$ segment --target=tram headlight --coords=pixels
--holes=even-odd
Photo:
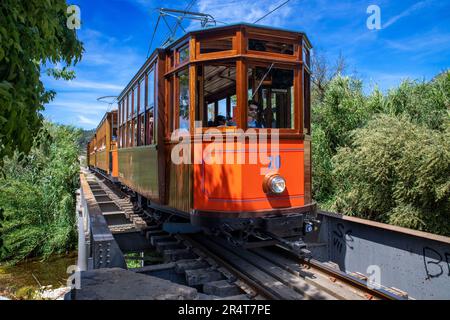
[[[269,185],[270,191],[276,194],[280,194],[284,192],[286,188],[286,182],[284,178],[278,175],[274,176],[269,180]]]

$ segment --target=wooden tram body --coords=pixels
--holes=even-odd
[[[118,166],[117,133],[118,114],[117,110],[115,110],[106,113],[98,126],[94,135],[87,145],[87,163],[90,168],[94,168],[103,174],[107,175],[113,179],[117,179],[118,175]]]
[[[275,237],[293,237],[305,234],[305,225],[316,212],[311,196],[310,80],[310,43],[305,34],[297,32],[241,23],[189,32],[165,48],[157,48],[118,97],[118,180],[138,195],[143,204],[160,211],[188,217],[194,225],[210,228],[226,229],[231,232],[248,228],[263,230]],[[204,151],[215,141],[206,139],[204,133],[211,129],[228,142],[220,155],[215,153],[213,157],[234,157],[234,163],[213,163],[202,160],[178,164],[171,160],[172,151],[184,143],[192,155]],[[267,190],[267,182],[273,175],[282,176],[286,186],[282,193],[276,194]],[[279,151],[271,155],[274,128],[279,132]],[[260,159],[252,162],[258,151],[268,150],[269,163]],[[246,139],[239,139],[234,136],[244,130]],[[267,133],[268,139],[261,139],[261,133]]]

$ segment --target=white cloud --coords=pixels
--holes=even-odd
[[[78,115],[78,119],[80,123],[81,124],[86,125],[90,125],[95,126],[99,123],[97,121],[91,118],[88,118],[82,115]]]
[[[86,115],[101,115],[106,112],[109,105],[98,102],[98,103],[86,101],[87,100],[81,101],[68,101],[65,99],[60,99],[63,101],[55,101],[47,105],[47,109],[51,108],[55,110],[60,109],[57,111],[62,111],[66,113],[71,113]]]
[[[384,24],[382,28],[385,29],[395,23],[402,18],[403,18],[410,15],[411,14],[415,11],[420,9],[428,5],[432,1],[426,0],[425,1],[421,1],[416,3],[405,10],[399,14],[391,18]]]
[[[76,79],[69,81],[56,80],[43,74],[42,78],[47,90],[52,89],[57,92],[55,100],[46,105],[45,117],[64,124],[70,124],[87,129],[95,127],[108,109],[110,105],[96,101],[98,97],[109,95],[115,96],[119,94],[144,62],[146,57],[138,53],[136,48],[128,46],[122,41],[96,30],[84,28],[79,35],[84,44],[85,50],[82,61],[73,68],[76,73]]]
[[[94,90],[117,90],[119,94],[123,89],[124,87],[123,85],[119,85],[107,83],[103,83],[94,81],[88,81],[78,80],[74,79],[76,80],[67,81],[67,85],[70,87],[75,88],[82,88]]]
[[[391,48],[399,51],[408,52],[414,53],[414,57],[418,54],[430,54],[442,51],[448,51],[450,44],[450,34],[442,34],[435,32],[428,32],[428,33],[416,35],[412,37],[395,40],[385,40],[386,45]]]
[[[235,1],[222,2],[215,0],[198,0],[198,11],[201,12],[211,14],[217,21],[227,23],[245,22],[252,23],[266,14],[285,1],[278,1],[262,0],[257,2],[249,0]],[[287,19],[292,13],[292,7],[287,4],[271,14],[258,23],[263,24],[277,26],[281,26],[285,24]],[[199,27],[198,22],[191,24],[191,27]]]

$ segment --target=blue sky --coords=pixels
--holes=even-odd
[[[261,24],[307,32],[316,52],[325,55],[331,63],[341,54],[346,58],[349,72],[364,80],[366,92],[370,92],[376,85],[385,90],[397,85],[404,79],[430,79],[438,73],[450,67],[450,1],[427,0],[419,1],[357,1],[291,0],[288,4],[262,20]],[[158,16],[157,7],[184,9],[191,0],[168,1],[140,0],[74,0],[69,3],[80,6],[82,26],[78,34],[85,47],[84,59],[74,68],[77,78],[71,81],[56,80],[43,76],[45,87],[57,91],[56,99],[46,106],[45,117],[55,122],[73,125],[87,129],[95,127],[110,106],[96,101],[99,96],[118,95],[145,61],[153,31]],[[218,21],[233,22],[253,22],[285,0],[196,0],[191,10],[212,14]],[[381,10],[381,30],[369,30],[365,24],[369,16],[366,12],[368,5],[377,4]],[[167,38],[169,31],[161,22],[151,50]],[[191,21],[186,20],[183,24],[186,28],[199,28]],[[176,20],[167,20],[173,25]]]

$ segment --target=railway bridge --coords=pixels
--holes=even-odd
[[[81,186],[78,196],[77,212],[79,235],[79,248],[78,265],[80,272],[78,288],[73,288],[67,299],[189,299],[197,300],[248,299],[291,299],[356,300],[379,299],[405,300],[412,299],[450,299],[450,238],[328,212],[319,212],[320,230],[305,239],[311,254],[311,258],[301,259],[281,247],[247,248],[235,247],[224,239],[200,234],[177,234],[169,227],[158,224],[125,193],[104,177],[84,170],[80,176]]]

